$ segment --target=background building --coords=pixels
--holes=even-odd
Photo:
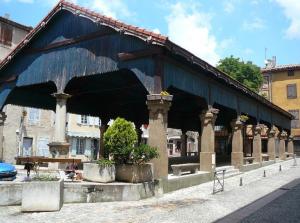
[[[15,156],[51,156],[49,153],[49,142],[53,141],[54,124],[55,120],[53,111],[10,105],[6,105],[4,111],[7,115],[3,128],[2,139],[0,151],[0,160],[11,163],[15,163]],[[99,128],[100,124],[100,120],[96,117],[84,116],[73,114],[68,114],[66,135],[70,145],[70,153],[72,157],[80,158],[85,161],[97,158],[97,154],[99,150],[99,144],[100,132]],[[0,61],[7,56],[30,31],[32,28],[23,25],[10,20],[8,14],[4,17],[0,17]]]
[[[32,27],[25,26],[16,22],[9,20],[9,15],[5,15],[5,17],[0,17],[0,61],[6,57],[16,45],[18,45],[21,41],[32,29]]]
[[[266,62],[266,67],[262,69],[262,73],[264,78],[264,82],[261,90],[262,94],[266,96],[267,99],[281,107],[289,112],[294,115],[294,119],[291,123],[292,130],[292,135],[294,135],[294,140],[295,152],[300,156],[300,124],[299,120],[300,100],[299,94],[300,92],[300,64],[276,65],[276,59],[274,56],[273,59]]]

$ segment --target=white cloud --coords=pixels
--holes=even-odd
[[[250,55],[254,53],[254,51],[252,49],[248,48],[244,49],[243,51],[245,55]]]
[[[188,4],[184,4],[179,2],[170,6],[171,12],[167,17],[168,33],[170,39],[181,46],[202,59],[214,65],[219,61],[220,57],[216,52],[217,48],[217,42],[215,36],[211,32],[211,23],[210,25],[211,16],[210,14],[199,11],[199,5],[194,4],[190,2]]]
[[[286,31],[286,37],[291,38],[289,39],[300,38],[300,1],[298,0],[274,0],[283,8],[284,14],[290,21],[290,25]]]
[[[18,0],[19,2],[24,3],[31,3],[29,4],[34,3],[34,0]]]
[[[227,0],[223,3],[224,11],[227,13],[232,13],[235,9],[235,1],[231,0]]]
[[[265,28],[266,28],[265,21],[260,18],[257,17],[250,21],[244,21],[242,26],[244,30],[261,30]]]
[[[229,38],[222,40],[219,45],[220,48],[223,49],[227,49],[233,45],[234,41],[234,39],[232,38]]]
[[[156,28],[152,30],[154,33],[159,34],[161,33],[159,29],[157,28]]]
[[[107,16],[114,17],[112,18],[127,17],[131,17],[132,15],[127,6],[122,0],[113,0],[109,1],[103,0],[87,0],[89,1],[84,1],[86,6],[93,9],[98,11]]]

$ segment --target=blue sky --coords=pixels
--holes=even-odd
[[[267,59],[276,55],[278,64],[289,64],[300,63],[300,0],[157,0],[153,1],[145,0],[71,0],[78,4],[100,12],[106,15],[114,17],[128,23],[155,31],[168,36],[173,41],[187,49],[204,60],[214,65],[221,59],[227,56],[233,55],[240,58],[245,61],[249,60],[260,66],[264,66],[265,52],[265,48],[267,48]],[[58,0],[0,0],[0,15],[2,16],[6,13],[10,14],[11,19],[26,25],[35,26],[50,11]]]

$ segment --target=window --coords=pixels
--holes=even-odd
[[[287,98],[290,99],[297,98],[297,91],[296,84],[288,84],[287,87]]]
[[[294,76],[294,70],[288,70],[288,76]]]
[[[269,87],[269,78],[270,80],[269,76],[264,75],[266,76],[263,77],[263,82],[262,89],[268,89]]]
[[[299,110],[289,110],[289,114],[290,112],[294,117],[294,118],[291,123],[291,127],[294,128],[300,128],[299,117]]]
[[[85,139],[79,138],[77,138],[76,141],[76,153],[77,155],[81,155],[84,154],[85,150]]]
[[[39,122],[40,118],[40,110],[35,108],[29,108],[28,111],[29,109],[28,114],[29,114],[28,117],[29,124],[37,124]]]
[[[1,25],[0,34],[0,43],[8,46],[11,46],[12,42],[12,36],[13,30],[12,26],[11,26],[7,24],[2,23]]]
[[[81,115],[81,124],[88,124],[88,116],[84,115]]]

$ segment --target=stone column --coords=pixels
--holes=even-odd
[[[284,160],[286,160],[286,150],[285,141],[287,138],[287,133],[284,131],[282,131],[279,136],[279,159]]]
[[[287,144],[288,148],[288,153],[293,154],[294,154],[294,146],[293,137],[291,134],[288,138],[288,146]]]
[[[254,131],[253,142],[253,152],[252,156],[254,157],[254,162],[262,163],[262,151],[261,134],[261,130],[262,130],[260,125],[258,123],[255,127],[254,125],[253,133]]]
[[[159,152],[159,158],[151,160],[154,166],[154,179],[166,179],[168,175],[168,165],[167,142],[167,133],[168,115],[168,111],[170,107],[173,96],[169,95],[170,96],[154,95],[147,95],[147,104],[149,111],[149,124],[148,128],[149,133],[148,144],[153,147],[157,148]]]
[[[234,119],[231,123],[233,136],[232,134],[232,146],[231,161],[231,165],[232,165],[236,168],[240,168],[243,164],[243,156],[244,158],[243,149],[243,124],[240,120],[239,118],[235,120]]]
[[[181,155],[182,157],[186,157],[187,155],[187,138],[186,131],[183,131],[182,129],[181,142]]]
[[[102,123],[101,124],[100,129],[100,133],[99,148],[98,158],[104,158],[105,156],[104,141],[104,134],[107,128],[106,124]]]
[[[275,137],[276,131],[274,126],[272,126],[268,133],[267,152],[268,150],[269,160],[276,160],[275,147]]]
[[[200,163],[200,169],[201,171],[205,171],[212,172],[215,168],[216,163],[215,150],[215,134],[214,130],[215,122],[219,111],[220,110],[211,108],[200,115],[202,132],[201,130],[201,142]]]
[[[4,112],[0,112],[0,162],[4,160],[4,153],[3,144],[4,134],[3,136],[4,123],[6,119],[7,116],[6,115]]]
[[[49,150],[53,157],[58,157],[65,158],[69,157],[69,148],[70,144],[66,142],[66,119],[67,115],[66,108],[67,99],[71,97],[70,95],[63,93],[56,93],[52,95],[56,98],[56,107],[55,120],[55,124],[54,141],[50,143],[49,144]]]

